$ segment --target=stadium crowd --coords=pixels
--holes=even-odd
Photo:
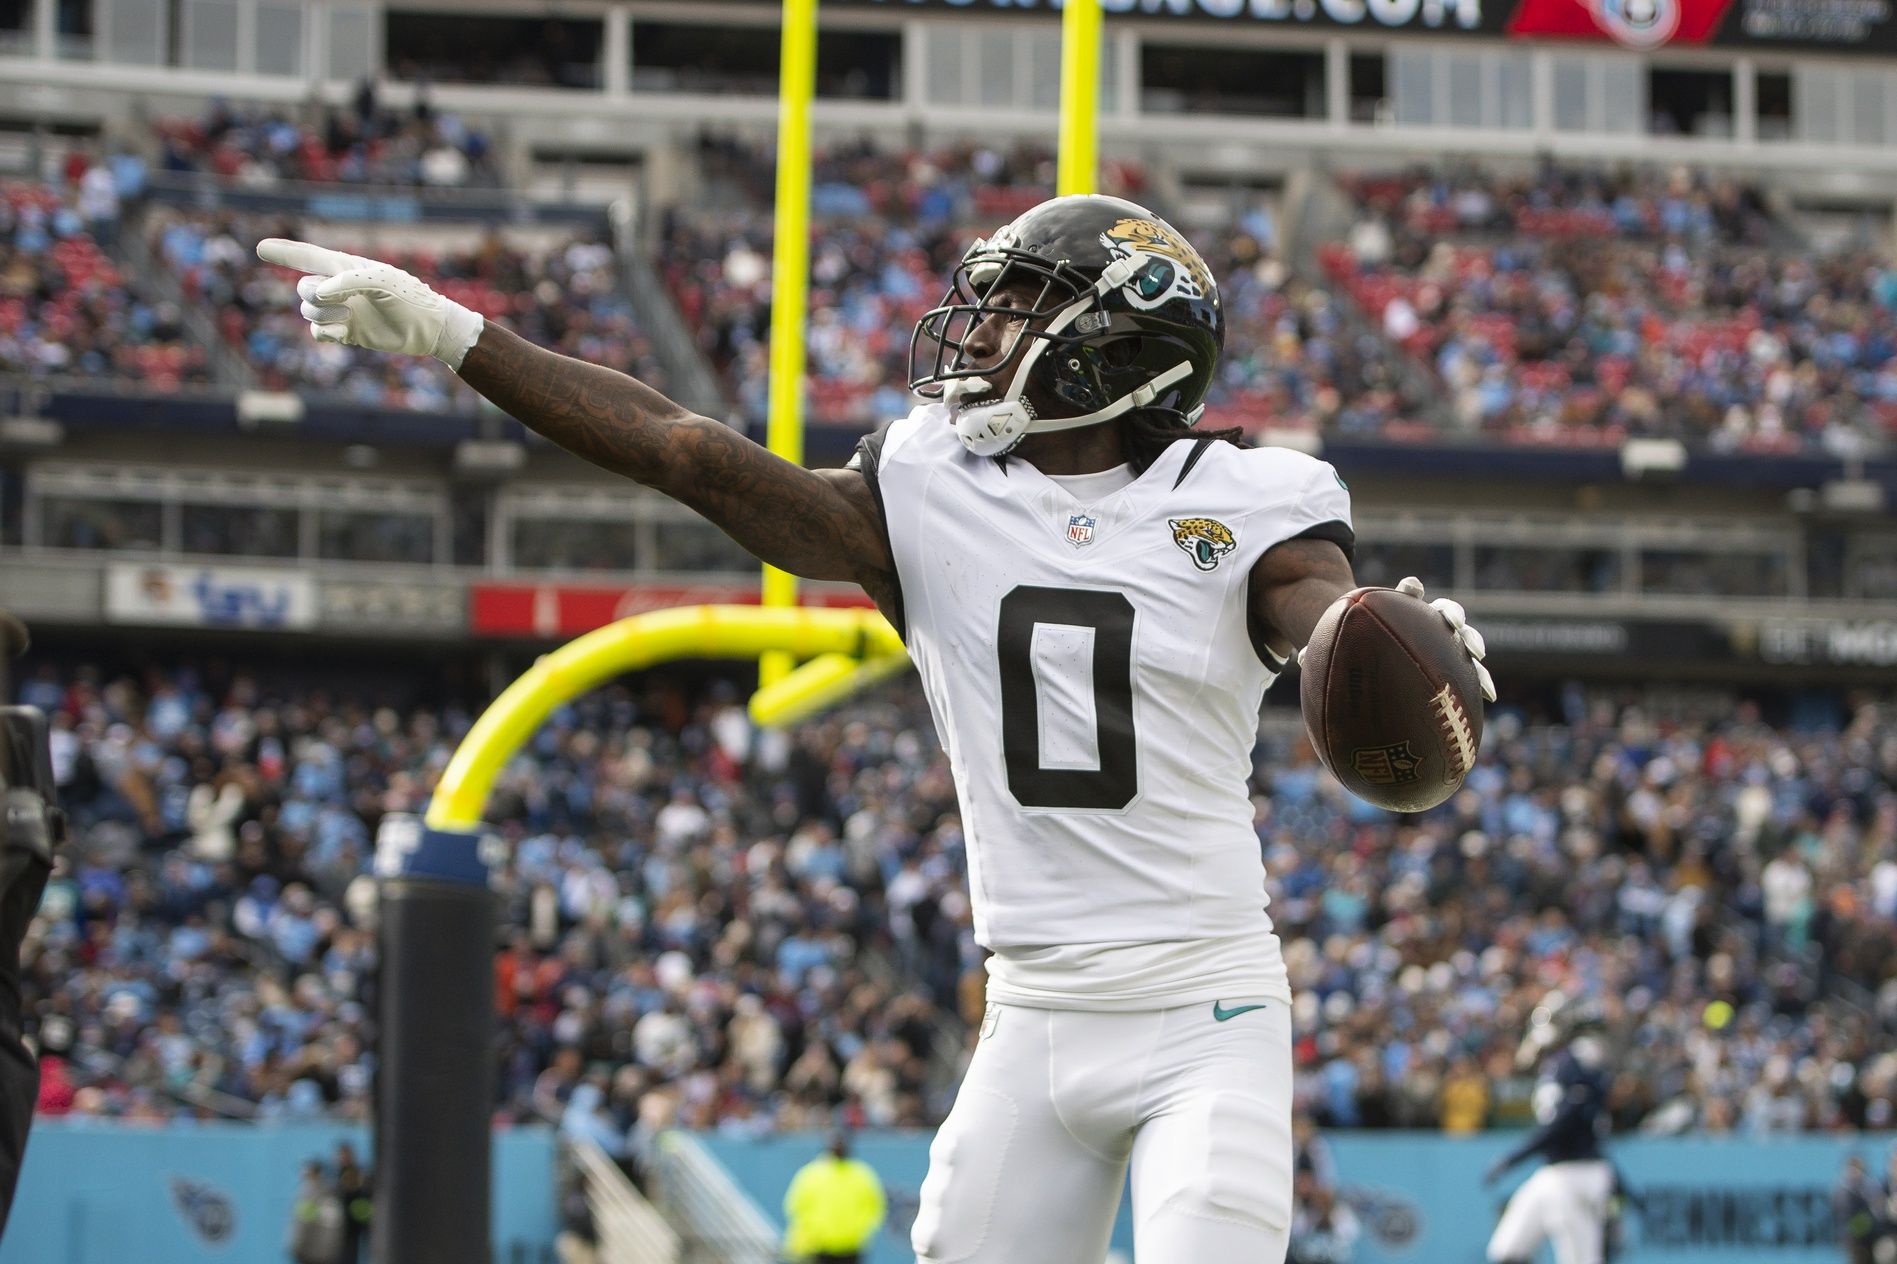
[[[111,240],[119,227],[121,178],[108,164],[86,162],[71,193],[64,195],[47,185],[0,183],[0,374],[45,379],[103,378],[142,382],[161,391],[211,379],[206,350],[189,339],[179,305],[162,297],[145,281],[127,277],[100,244]],[[122,167],[125,180],[133,179],[136,167]]]
[[[268,187],[283,181],[440,187],[497,187],[502,179],[488,136],[453,114],[432,109],[424,96],[410,112],[399,112],[380,105],[372,83],[360,84],[349,107],[324,109],[319,123],[279,107],[213,100],[202,115],[160,118],[151,125],[158,170],[168,173],[208,173],[246,188]]]
[[[1212,422],[1411,441],[1461,434],[1560,444],[1611,444],[1629,436],[1673,436],[1745,453],[1814,450],[1850,455],[1887,446],[1897,429],[1897,268],[1868,249],[1814,255],[1771,215],[1757,189],[1688,169],[1608,171],[1548,164],[1522,176],[1468,166],[1343,178],[1356,221],[1301,274],[1281,252],[1272,198],[1236,197],[1224,226],[1193,230],[1222,284],[1228,315],[1227,354],[1207,403]],[[106,158],[75,149],[49,184],[8,186],[0,200],[0,372],[113,378],[163,390],[212,379],[212,365],[162,286],[124,276],[111,251],[126,217],[181,283],[178,296],[246,357],[265,386],[335,392],[361,405],[432,410],[473,408],[473,394],[433,367],[309,345],[285,298],[290,280],[250,257],[255,238],[295,226],[227,213],[143,206],[147,160],[123,147]],[[883,150],[861,143],[827,149],[813,167],[809,400],[816,421],[868,427],[908,410],[909,333],[968,242],[1051,191],[1052,156],[1034,146]],[[365,94],[315,127],[267,110],[216,102],[202,118],[157,123],[147,148],[159,170],[206,170],[241,186],[284,179],[448,186],[499,180],[492,148],[479,132],[425,106],[396,115]],[[739,419],[765,416],[771,244],[769,155],[751,145],[707,140],[695,155],[711,192],[700,206],[663,210],[659,266],[686,322],[725,381]],[[474,248],[414,249],[392,259],[565,353],[664,379],[616,281],[609,248],[584,238],[527,245],[491,236]],[[1102,187],[1137,199],[1151,194],[1140,166],[1108,165]],[[1407,350],[1427,371],[1405,372],[1392,348]]]
[[[501,1115],[555,1119],[620,1155],[671,1122],[757,1128],[827,1121],[836,1107],[855,1123],[922,1123],[940,1107],[925,1095],[935,1010],[927,997],[863,958],[885,924],[882,889],[904,890],[900,862],[871,852],[864,799],[941,807],[953,797],[934,749],[875,709],[803,731],[794,742],[753,751],[754,735],[728,692],[693,701],[657,687],[643,694],[611,689],[563,711],[498,783],[493,814],[509,855],[497,878],[509,933],[496,958]],[[370,708],[315,689],[274,697],[245,675],[212,680],[187,670],[136,680],[84,672],[27,680],[20,697],[53,713],[55,768],[79,838],[33,932],[28,986],[47,1058],[42,1110],[150,1120],[188,1111],[264,1118],[362,1115],[372,1074],[374,954],[370,840],[384,812],[416,809],[472,717],[456,710]]]
[[[257,261],[254,244],[265,235],[302,235],[299,224],[268,215],[194,209],[146,200],[149,166],[137,153],[122,149],[105,156],[75,148],[48,181],[0,183],[0,375],[104,381],[161,393],[215,382],[218,373],[200,331],[213,330],[244,359],[257,386],[332,394],[357,405],[417,411],[473,410],[479,399],[445,370],[423,359],[370,356],[351,348],[313,344],[296,312],[293,275]],[[441,244],[385,253],[450,296],[563,353],[634,373],[664,389],[666,377],[621,288],[612,248],[588,232],[485,232],[470,244],[466,227],[449,226]],[[450,133],[486,163],[486,144],[449,117],[424,110],[404,124],[360,101],[348,127],[332,118],[330,131],[361,126],[373,139],[353,141],[335,156],[310,132],[274,115],[215,104],[205,119],[157,124],[162,171],[197,164],[242,184],[283,178],[395,183],[458,183],[426,174],[432,149],[419,146],[422,126]],[[167,275],[133,277],[114,250],[122,231],[138,234]]]
[[[816,224],[809,259],[810,299],[807,356],[811,415],[825,422],[869,426],[907,412],[914,405],[907,392],[910,332],[917,319],[939,301],[947,277],[972,232],[987,231],[1052,193],[1052,156],[1036,145],[1007,150],[975,146],[891,152],[859,144],[825,150],[813,161],[811,211]],[[734,207],[713,215],[673,208],[664,217],[663,273],[686,321],[725,380],[742,416],[753,421],[767,416],[768,350],[772,239],[770,163],[766,152],[737,142],[702,146],[701,158],[729,190]],[[1138,182],[1137,170],[1115,167],[1109,182]]]
[[[1897,278],[1886,261],[1864,249],[1826,255],[1795,247],[1766,212],[1757,191],[1686,170],[1608,173],[1544,166],[1533,177],[1507,178],[1463,168],[1354,182],[1359,217],[1345,240],[1323,249],[1323,265],[1331,278],[1380,321],[1386,338],[1432,365],[1447,391],[1456,427],[1541,442],[1616,442],[1628,436],[1674,436],[1733,451],[1821,450],[1847,456],[1886,444],[1897,434]]]
[[[1325,1128],[1415,1126],[1464,1131],[1525,1121],[1532,1076],[1513,1061],[1531,1011],[1556,992],[1596,1003],[1616,1049],[1613,1111],[1619,1128],[1761,1132],[1897,1124],[1897,981],[1897,722],[1868,701],[1828,728],[1773,728],[1747,706],[1667,719],[1575,691],[1556,724],[1493,716],[1482,763],[1457,799],[1422,818],[1391,818],[1347,798],[1296,738],[1269,736],[1257,750],[1256,821],[1295,994],[1299,1110]],[[970,929],[960,829],[948,770],[914,686],[899,685],[783,736],[753,731],[731,689],[620,684],[562,709],[502,775],[490,815],[505,845],[497,882],[507,931],[496,956],[501,1116],[554,1119],[635,1164],[656,1130],[674,1122],[732,1129],[933,1122],[944,1106],[946,1051],[980,1021],[983,976]],[[372,1071],[375,906],[366,866],[380,816],[419,808],[471,715],[453,706],[391,707],[224,670],[123,675],[43,669],[20,692],[54,715],[56,771],[79,830],[30,940],[28,990],[48,1060],[43,1110],[144,1119],[191,1111],[270,1117],[362,1113]]]
[[[154,254],[170,267],[188,298],[212,312],[220,335],[243,356],[264,388],[332,392],[358,404],[420,411],[471,410],[479,403],[476,394],[442,366],[423,357],[388,357],[312,340],[297,309],[295,273],[258,262],[253,247],[263,236],[302,236],[299,227],[264,217],[184,211],[160,206],[146,222]],[[548,244],[515,241],[490,230],[473,246],[381,251],[386,261],[414,272],[449,297],[491,317],[504,319],[521,335],[569,355],[637,374],[663,390],[666,378],[618,283],[612,247],[581,233]]]
[[[918,318],[940,300],[946,278],[970,241],[1052,194],[1053,155],[1030,145],[1008,150],[973,146],[892,152],[852,145],[824,152],[813,167],[810,327],[807,369],[813,417],[829,422],[869,427],[909,411],[910,333]],[[1419,407],[1388,370],[1375,328],[1345,314],[1324,284],[1294,275],[1277,251],[1276,226],[1269,202],[1247,200],[1225,228],[1200,242],[1221,283],[1229,323],[1225,359],[1209,397],[1208,416],[1215,424],[1376,432]],[[721,146],[707,160],[745,194],[742,207],[714,215],[669,213],[663,233],[666,277],[688,323],[697,330],[701,347],[721,370],[743,417],[766,416],[771,253],[768,164],[742,146]],[[1146,194],[1144,173],[1131,164],[1110,164],[1103,177],[1102,190],[1137,200]]]

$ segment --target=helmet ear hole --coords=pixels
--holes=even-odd
[[[1107,343],[1100,348],[1101,357],[1107,366],[1114,369],[1124,368],[1136,362],[1141,354],[1143,340],[1138,337],[1123,337]]]

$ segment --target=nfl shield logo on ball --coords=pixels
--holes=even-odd
[[[1066,535],[1068,542],[1078,547],[1091,543],[1097,522],[1096,518],[1082,514],[1075,514],[1069,517]]]
[[[1407,740],[1390,746],[1356,749],[1352,755],[1352,764],[1357,774],[1368,784],[1380,786],[1391,786],[1413,782],[1419,780],[1421,760]]]

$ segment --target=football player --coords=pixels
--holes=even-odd
[[[1613,1224],[1622,1192],[1616,1170],[1605,1158],[1604,1141],[1608,1128],[1605,1044],[1594,1030],[1600,1020],[1596,1008],[1554,993],[1536,1012],[1517,1055],[1517,1066],[1525,1070],[1541,1065],[1532,1103],[1540,1127],[1490,1167],[1483,1183],[1493,1183],[1515,1165],[1538,1154],[1546,1162],[1510,1196],[1487,1249],[1491,1264],[1529,1264],[1544,1241],[1551,1243],[1557,1264],[1601,1264],[1608,1258]]]
[[[969,1073],[935,1142],[912,1238],[924,1264],[1100,1264],[1130,1165],[1141,1264],[1273,1264],[1284,1259],[1292,1215],[1290,997],[1246,787],[1262,694],[1335,600],[1353,588],[1349,494],[1331,466],[1291,450],[1241,448],[1236,432],[1194,429],[1223,344],[1218,287],[1200,253],[1148,209],[1114,198],[1070,195],[1043,203],[966,251],[941,304],[919,321],[911,345],[919,407],[863,441],[847,469],[806,471],[625,375],[543,351],[385,264],[279,239],[258,246],[262,259],[301,270],[302,311],[317,339],[438,357],[509,414],[580,456],[689,504],[759,558],[802,577],[858,582],[906,638],[954,772],[966,834],[976,939],[992,952],[986,1017]],[[1439,602],[1444,632],[1478,660],[1483,646],[1453,602]]]

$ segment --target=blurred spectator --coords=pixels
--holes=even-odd
[[[281,109],[215,99],[202,117],[160,119],[154,129],[161,152],[160,169],[170,172],[206,172],[253,188],[287,180],[329,183],[492,187],[500,184],[500,174],[486,134],[465,125],[456,115],[431,108],[424,99],[407,115],[379,107],[372,86],[365,84],[350,109],[328,108],[317,122],[300,121]]]
[[[336,1171],[335,1188],[344,1212],[344,1227],[341,1257],[343,1264],[363,1264],[369,1250],[373,1213],[373,1182],[370,1175],[358,1162],[352,1146],[345,1142],[338,1144],[335,1157]]]
[[[834,1131],[828,1139],[826,1152],[807,1163],[794,1176],[784,1196],[783,1208],[786,1221],[785,1255],[801,1264],[859,1264],[882,1224],[887,1207],[881,1180],[869,1165],[851,1157],[848,1136]]]
[[[113,378],[138,381],[158,391],[209,380],[208,359],[203,348],[192,345],[178,307],[155,296],[149,288],[122,275],[94,237],[101,232],[107,241],[116,233],[118,212],[116,185],[104,166],[87,166],[74,193],[36,185],[0,184],[0,373],[53,378]]]
[[[1348,1264],[1355,1256],[1355,1245],[1362,1232],[1353,1212],[1338,1200],[1334,1190],[1326,1186],[1316,1185],[1308,1188],[1295,1211],[1286,1264]]]
[[[1474,1059],[1465,1056],[1453,1066],[1441,1085],[1441,1127],[1446,1134],[1459,1135],[1480,1131],[1485,1123],[1488,1106],[1489,1091],[1487,1079],[1476,1066]]]
[[[294,1264],[340,1264],[345,1240],[345,1216],[341,1202],[328,1179],[321,1160],[311,1159],[304,1164],[293,1204],[286,1246],[289,1260]]]
[[[1869,1177],[1863,1158],[1853,1153],[1846,1159],[1839,1180],[1832,1193],[1832,1207],[1846,1264],[1873,1264],[1878,1235],[1880,1195],[1873,1180]]]

